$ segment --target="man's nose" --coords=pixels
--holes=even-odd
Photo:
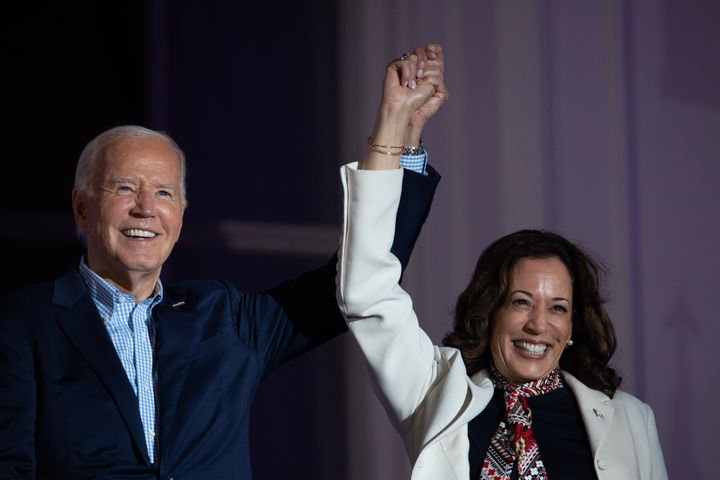
[[[130,213],[133,215],[143,217],[151,217],[155,215],[156,199],[152,192],[146,190],[142,190],[137,193],[135,204]]]

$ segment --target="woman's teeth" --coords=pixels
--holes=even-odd
[[[526,351],[532,354],[536,355],[543,354],[547,348],[547,344],[538,344],[520,341],[512,342],[518,348]]]

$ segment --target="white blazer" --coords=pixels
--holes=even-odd
[[[400,262],[390,253],[404,170],[358,171],[353,163],[341,169],[345,200],[343,238],[338,263],[337,292],[338,302],[350,329],[367,359],[376,390],[402,438],[413,466],[412,480],[469,479],[467,423],[485,409],[493,394],[493,385],[484,370],[468,378],[460,352],[453,348],[435,346],[419,325],[409,296],[398,284],[401,272]],[[597,475],[600,480],[666,479],[667,475],[652,411],[649,406],[630,395],[620,391],[611,399],[602,393],[587,387],[567,372],[563,372],[564,379],[576,397],[587,432]]]

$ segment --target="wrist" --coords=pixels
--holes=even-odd
[[[411,114],[403,108],[391,105],[382,104],[377,113],[375,127],[372,133],[372,137],[375,143],[391,145],[405,145],[408,134],[408,127]]]
[[[404,156],[414,156],[421,155],[425,154],[424,144],[421,138],[416,143],[412,143],[404,145],[401,153]]]
[[[404,144],[410,146],[416,146],[420,143],[424,125],[424,121],[423,124],[413,123],[409,124],[406,133]]]

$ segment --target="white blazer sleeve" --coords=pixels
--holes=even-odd
[[[409,296],[398,284],[401,273],[400,262],[390,251],[393,242],[396,214],[400,198],[403,170],[364,171],[356,169],[353,164],[341,168],[345,204],[343,234],[338,264],[337,291],[338,303],[350,330],[368,361],[372,376],[381,397],[403,434],[409,425],[402,426],[411,416],[425,395],[436,373],[435,348],[427,335],[420,328]]]
[[[646,425],[647,439],[649,448],[650,466],[651,470],[649,478],[654,479],[667,479],[668,476],[662,450],[652,409],[648,406],[646,406],[647,410]]]

